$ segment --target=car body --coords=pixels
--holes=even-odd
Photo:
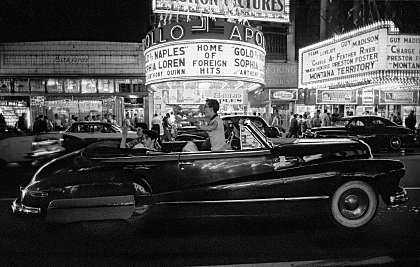
[[[105,122],[85,121],[87,122],[74,122],[69,128],[64,131],[63,136],[63,146],[70,152],[79,149],[88,145],[99,141],[116,140],[121,140],[122,136],[122,129],[117,125]],[[129,131],[127,138],[128,140],[137,138],[137,134],[133,131]]]
[[[44,165],[37,171],[28,185],[21,189],[20,196],[11,204],[14,214],[32,214],[52,223],[68,223],[78,221],[123,219],[128,220],[144,220],[149,217],[230,216],[270,215],[281,214],[286,209],[305,213],[314,202],[327,208],[334,222],[343,227],[353,229],[366,225],[376,214],[380,195],[386,204],[396,205],[407,201],[407,193],[398,185],[405,172],[404,165],[399,161],[372,158],[369,146],[362,141],[349,139],[332,139],[327,142],[323,139],[285,139],[282,145],[273,146],[259,129],[249,122],[245,122],[240,128],[240,146],[237,150],[180,152],[186,141],[176,141],[164,143],[165,152],[149,151],[145,149],[121,149],[117,142],[100,142],[57,158]],[[296,205],[300,208],[290,209],[290,205]],[[198,148],[203,141],[196,141]]]
[[[258,116],[250,115],[225,115],[220,117],[224,122],[226,128],[228,124],[234,123],[238,123],[239,120],[249,120],[255,125],[262,130],[267,137],[272,138],[279,138],[282,136],[280,131],[278,128],[269,126],[267,122],[262,118]],[[208,138],[208,135],[206,131],[198,129],[197,124],[192,126],[184,126],[177,129],[177,135],[176,140],[183,141],[196,140],[200,140]]]
[[[371,146],[372,150],[377,151],[383,149],[387,149],[396,151],[403,147],[414,143],[416,139],[416,134],[411,130],[405,127],[396,124],[385,118],[377,116],[354,116],[341,119],[336,126],[316,127],[311,129],[305,133],[305,137],[314,137],[318,138],[329,137],[335,138],[340,137],[356,137],[363,140]]]
[[[56,152],[61,151],[60,141],[61,133],[57,132],[48,132],[35,135],[26,134],[11,127],[4,132],[0,133],[0,169],[3,168],[12,166],[23,167],[31,167],[34,160],[44,158],[46,154],[56,154]]]

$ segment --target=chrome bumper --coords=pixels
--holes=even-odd
[[[392,205],[396,205],[404,203],[408,201],[408,195],[406,190],[404,189],[402,189],[402,191],[395,193],[397,194],[391,195],[389,198],[391,206]]]
[[[26,206],[18,202],[18,199],[15,199],[12,204],[11,207],[14,214],[37,214],[35,215],[41,214],[41,208],[38,208]]]

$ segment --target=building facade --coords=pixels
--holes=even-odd
[[[48,116],[51,121],[56,113],[63,123],[68,123],[72,116],[81,120],[87,117],[97,116],[104,117],[110,114],[115,115],[120,122],[126,112],[132,116],[136,113],[140,116],[144,116],[144,98],[148,96],[145,87],[143,47],[141,43],[102,42],[88,41],[50,41],[48,42],[32,42],[6,43],[0,44],[0,110],[9,126],[14,126],[19,116],[23,113],[28,114],[27,119],[30,126],[38,115]]]

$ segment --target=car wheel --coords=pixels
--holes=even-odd
[[[369,223],[374,217],[376,213],[378,205],[378,195],[370,185],[362,181],[350,181],[340,186],[335,192],[331,200],[331,204],[330,208],[333,221],[340,226],[345,228],[352,229],[359,228]]]
[[[401,138],[397,136],[394,136],[389,139],[389,146],[390,150],[395,151],[401,150],[400,149],[402,145],[402,140]]]

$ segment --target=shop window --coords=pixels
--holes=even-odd
[[[11,91],[11,81],[8,79],[0,79],[0,93],[10,93]]]
[[[45,93],[45,84],[46,84],[45,80],[32,80],[31,78],[30,83],[31,92],[38,92]]]
[[[79,80],[68,79],[64,81],[64,92],[67,93],[80,93],[80,91]]]
[[[82,80],[81,81],[81,92],[84,93],[95,93],[97,92],[96,79],[84,79]]]
[[[48,93],[62,93],[63,91],[63,87],[64,81],[62,80],[52,79],[48,79],[46,83],[46,88]]]
[[[14,92],[18,93],[23,92],[29,92],[29,80],[27,79],[23,79],[21,80],[15,80],[14,83]]]
[[[114,91],[114,81],[112,80],[103,79],[99,79],[98,82],[98,92],[101,93],[113,93]]]
[[[116,83],[116,91],[122,93],[130,93],[131,91],[131,81],[129,80],[117,80]]]

